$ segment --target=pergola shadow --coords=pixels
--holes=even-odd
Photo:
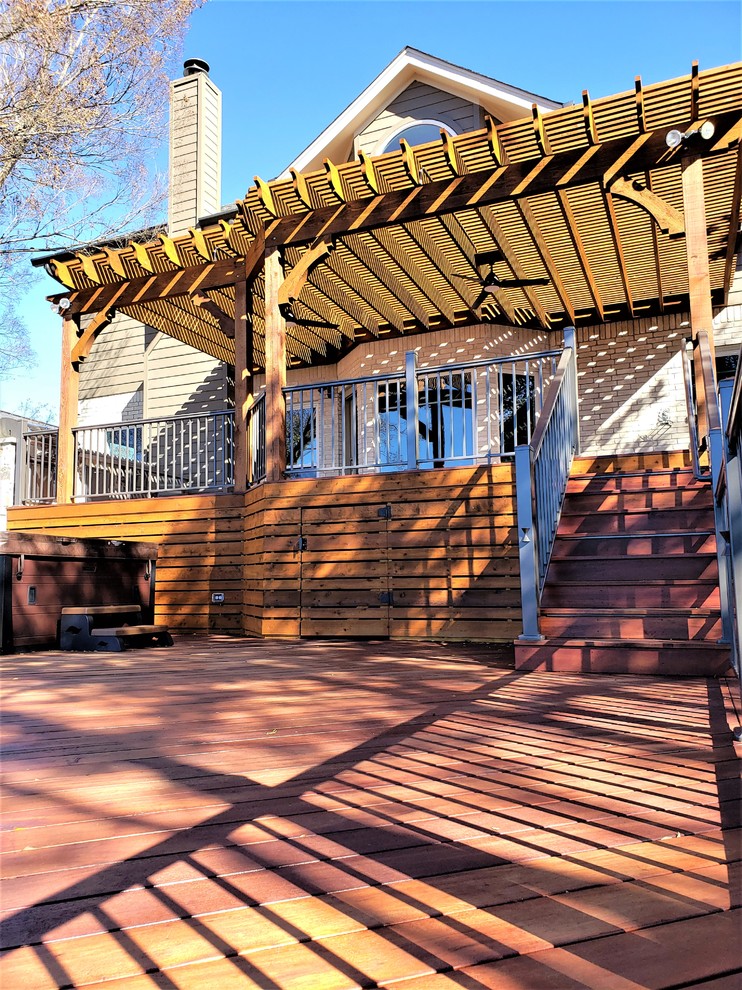
[[[286,724],[242,740],[234,749],[236,757],[263,760],[246,775],[169,754],[167,702],[184,695],[178,666],[159,663],[171,690],[159,691],[165,705],[152,711],[162,722],[152,756],[137,755],[136,727],[81,732],[64,764],[80,773],[103,752],[110,754],[114,780],[127,765],[155,772],[164,783],[187,789],[206,815],[196,824],[155,828],[148,814],[126,811],[124,828],[88,840],[83,799],[48,836],[69,881],[43,892],[55,852],[42,853],[42,870],[10,885],[11,898],[28,883],[39,886],[32,903],[7,911],[1,934],[11,974],[43,975],[37,986],[76,986],[80,968],[99,979],[152,974],[152,986],[179,988],[180,966],[227,966],[249,985],[267,989],[300,986],[299,974],[314,974],[315,985],[374,986],[399,978],[449,973],[452,986],[490,986],[459,970],[535,954],[541,965],[549,948],[609,939],[645,926],[655,903],[664,922],[705,916],[720,909],[705,899],[704,875],[724,861],[716,831],[739,826],[732,788],[718,773],[730,760],[729,744],[710,722],[703,691],[681,685],[679,701],[661,680],[634,678],[605,679],[514,674],[450,661],[445,674],[423,664],[420,681],[409,678],[419,660],[395,662],[388,646],[304,644],[282,649],[278,667],[297,693],[315,692],[330,718],[316,711],[294,733],[301,743],[322,750],[322,735],[332,737],[333,754],[290,773],[298,749],[290,741],[286,754],[265,752],[265,738],[291,741]],[[399,722],[394,719],[345,750],[341,738],[350,727],[338,698],[350,690],[360,655],[380,654],[362,690],[366,705],[403,702],[421,710]],[[234,669],[197,703],[203,717],[246,707],[250,693]],[[60,723],[14,706],[6,726],[16,729],[18,751],[38,737],[61,742]],[[679,869],[661,838],[712,834],[690,851],[677,850],[699,889],[667,887],[666,875]],[[620,889],[637,901],[636,918],[610,913],[576,892]],[[42,780],[10,782],[9,792],[40,814],[56,802]],[[307,668],[324,651],[336,651],[342,671]]]

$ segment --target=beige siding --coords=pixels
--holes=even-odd
[[[359,147],[370,153],[379,153],[394,132],[419,120],[436,120],[448,125],[456,134],[482,127],[482,113],[480,107],[459,97],[419,82],[414,82],[396,98],[369,124],[359,134],[356,140],[356,152]]]
[[[160,334],[148,350],[146,359],[147,373],[145,415],[149,418],[223,410],[230,404],[227,368],[224,364],[164,334]]]
[[[164,334],[158,334],[126,316],[118,314],[96,341],[89,357],[81,366],[79,421],[82,426],[115,422],[130,422],[139,419],[225,409],[230,405],[231,392],[226,365]]]
[[[123,314],[116,314],[111,323],[100,333],[91,350],[89,357],[82,363],[80,368],[79,421],[81,425],[134,420],[142,417],[142,403],[144,372],[143,360],[145,329],[142,324]],[[92,315],[82,318],[83,329],[91,319]]]

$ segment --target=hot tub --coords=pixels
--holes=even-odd
[[[158,549],[155,544],[101,539],[86,539],[0,531],[0,652],[8,653],[28,648],[55,647],[57,640],[59,619],[63,607],[87,605],[139,605],[144,622],[152,623],[154,614],[155,565]]]

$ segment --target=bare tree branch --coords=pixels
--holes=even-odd
[[[151,162],[167,131],[169,70],[181,48],[188,17],[201,0],[0,0],[0,294],[6,299],[13,286],[29,280],[28,254],[106,238],[122,230],[149,225],[164,202],[164,183],[153,181]],[[10,347],[4,330],[1,345],[4,351]],[[10,367],[3,353],[0,369]]]

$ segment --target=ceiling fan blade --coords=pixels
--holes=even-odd
[[[457,273],[453,273],[452,276],[458,279],[475,283],[480,284],[481,280],[473,276],[469,276],[463,275]]]
[[[483,287],[479,295],[475,301],[472,307],[473,310],[477,310],[484,302],[488,300],[489,295],[491,294],[492,290],[489,286],[485,286],[487,287]]]

